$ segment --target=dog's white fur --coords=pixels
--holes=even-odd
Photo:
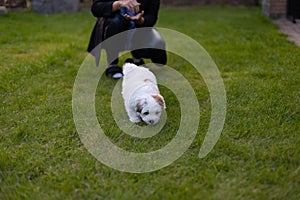
[[[128,63],[123,64],[123,71],[122,94],[126,110],[131,122],[137,123],[141,121],[141,120],[145,122],[149,125],[153,125],[157,123],[160,119],[161,113],[163,109],[166,109],[164,98],[160,94],[157,84],[156,78],[152,72],[148,69],[143,67],[139,67],[134,64]]]

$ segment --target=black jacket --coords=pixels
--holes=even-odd
[[[110,0],[93,0],[93,5],[92,3],[91,11],[94,16],[98,18],[96,23],[93,29],[87,51],[91,53],[96,57],[96,63],[98,66],[99,60],[99,55],[101,50],[100,46],[98,50],[95,49],[103,40],[103,26],[105,19],[105,18],[109,17],[113,15],[112,9],[112,5],[114,1]],[[144,22],[143,27],[153,27],[154,25],[157,21],[159,8],[160,4],[160,0],[136,0],[141,4],[139,9],[144,10],[144,17],[145,21]],[[93,48],[94,50],[92,53]]]

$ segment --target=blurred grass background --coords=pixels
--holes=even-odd
[[[210,111],[209,94],[202,79],[184,59],[169,53],[168,64],[185,76],[194,88],[200,105],[201,113],[198,135],[187,152],[170,166],[151,173],[139,174],[122,173],[106,167],[89,154],[81,142],[76,131],[72,116],[72,88],[78,70],[82,62],[87,55],[86,48],[95,19],[88,11],[70,14],[42,15],[27,11],[0,16],[0,195],[0,199],[295,199],[299,199],[300,169],[300,123],[299,94],[300,48],[288,41],[272,22],[263,16],[259,8],[218,6],[184,8],[162,8],[157,26],[179,31],[198,41],[210,54],[220,69],[225,84],[227,95],[227,117],[222,135],[212,152],[205,159],[199,159],[197,156],[209,123]],[[120,133],[114,135],[117,128],[112,120],[106,125],[107,135],[122,147],[134,144],[131,149],[151,149],[166,144],[173,135],[171,127],[177,127],[179,114],[175,96],[165,88],[160,87],[169,103],[167,112],[174,114],[174,120],[167,120],[171,131],[163,140],[146,142],[131,140]],[[111,118],[110,95],[116,81],[103,77],[96,95],[96,109],[100,123]]]

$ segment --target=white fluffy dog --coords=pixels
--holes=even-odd
[[[124,75],[122,85],[122,94],[126,110],[131,122],[137,123],[143,121],[149,125],[155,125],[160,119],[161,114],[162,110],[166,108],[164,98],[160,94],[157,84],[156,78],[152,72],[148,69],[143,67],[139,67],[134,64],[126,63],[123,67],[123,73]]]

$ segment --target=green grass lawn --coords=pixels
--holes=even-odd
[[[210,108],[209,93],[200,75],[196,73],[188,62],[170,53],[168,64],[185,76],[193,87],[197,96],[201,111],[198,134],[191,146],[182,157],[169,166],[155,172],[140,174],[125,173],[111,169],[95,159],[86,149],[80,140],[73,121],[72,108],[72,92],[75,79],[80,66],[86,56],[86,48],[95,19],[88,11],[74,14],[40,15],[29,12],[11,13],[6,16],[0,16],[0,188],[0,199],[227,199],[295,199],[300,199],[300,89],[300,48],[288,41],[270,20],[263,17],[259,8],[207,7],[198,8],[163,8],[157,26],[179,31],[198,41],[210,54],[220,69],[227,92],[227,115],[223,132],[215,148],[203,159],[198,158],[199,150],[208,127],[210,116]],[[97,116],[107,135],[122,148],[140,152],[161,148],[171,140],[178,125],[180,115],[176,98],[167,88],[161,87],[167,101],[168,117],[167,126],[168,134],[143,141],[139,139],[132,139],[119,131],[113,120],[110,107],[110,97],[116,81],[102,77],[96,95],[96,106]]]

